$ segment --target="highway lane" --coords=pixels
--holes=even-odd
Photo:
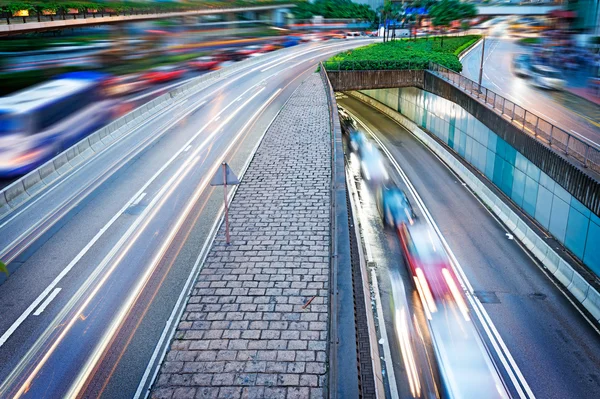
[[[492,34],[486,39],[484,69],[482,80],[482,85],[572,134],[583,136],[596,143],[600,143],[600,107],[566,92],[549,91],[534,87],[526,78],[517,77],[512,70],[512,59],[515,54],[528,52],[527,48],[518,44],[515,38],[496,36]],[[478,45],[462,59],[463,67],[462,74],[472,80],[478,81],[480,66],[482,45]]]
[[[39,201],[23,207],[24,211],[0,220],[2,256],[23,264],[0,289],[0,302],[4,304],[0,321],[0,371],[5,379],[0,394],[30,397],[49,397],[87,389],[97,392],[125,392],[132,396],[160,337],[164,326],[200,250],[220,212],[222,193],[205,185],[222,158],[228,159],[236,171],[240,171],[270,121],[304,76],[314,70],[316,61],[342,49],[359,45],[355,42],[331,42],[326,44],[301,46],[291,55],[267,58],[257,66],[239,71],[180,102],[81,167]],[[70,199],[68,194],[90,182],[90,188]],[[118,367],[124,368],[127,374],[113,373]],[[127,341],[132,342],[135,353],[128,351]],[[96,374],[105,376],[105,380],[94,380]],[[138,144],[143,147],[134,153],[130,153]]]
[[[348,98],[337,102],[358,116],[383,143],[404,172],[434,219],[472,287],[470,295],[478,301],[489,316],[507,349],[499,351],[507,358],[507,352],[514,360],[515,368],[507,361],[520,385],[517,369],[536,398],[594,398],[600,390],[600,338],[597,330],[588,323],[538,265],[515,241],[509,238],[505,229],[456,177],[431,153],[404,129],[391,120],[358,101]],[[498,367],[502,368],[502,361],[482,328],[483,323],[477,322]],[[408,193],[414,206],[416,201],[404,183],[401,187]],[[368,240],[385,245],[375,235]],[[511,377],[505,371],[502,378],[510,383]],[[397,251],[385,251],[393,257],[397,256]],[[385,284],[384,277],[380,275],[380,285]],[[398,261],[385,259],[390,265]],[[386,234],[388,240],[393,238]]]

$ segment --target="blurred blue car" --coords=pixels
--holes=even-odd
[[[385,225],[398,228],[404,223],[410,225],[414,223],[416,216],[406,195],[401,189],[395,186],[387,186],[382,184],[377,191],[377,206]]]

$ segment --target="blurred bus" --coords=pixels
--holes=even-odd
[[[75,143],[111,120],[114,101],[106,97],[104,83],[109,76],[93,72],[74,72],[62,75],[49,81],[0,98],[0,176],[7,177],[27,173]]]

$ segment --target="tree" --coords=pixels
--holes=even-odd
[[[457,20],[461,21],[468,18],[474,18],[477,14],[477,9],[472,3],[463,3],[458,0],[442,0],[431,7],[429,14],[432,20],[432,24],[435,26],[442,27],[444,30],[449,27],[452,22]],[[443,35],[441,45],[443,48]]]

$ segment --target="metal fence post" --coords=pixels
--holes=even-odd
[[[525,127],[526,121],[527,110],[523,110],[525,111],[524,113],[522,125],[522,129],[523,133],[525,131]]]
[[[536,116],[536,123],[534,133],[534,135],[537,139],[537,133],[539,122],[539,120],[540,118]]]
[[[549,144],[551,148],[552,145],[553,133],[554,125],[551,125],[550,137]]]
[[[569,148],[569,144],[571,136],[569,133],[567,137],[566,149],[565,154],[568,155]]]
[[[515,105],[514,101],[513,103],[513,107],[511,115],[511,124],[514,120],[515,106]]]
[[[586,148],[584,158],[583,167],[586,168],[587,168],[588,151],[589,151],[590,146],[588,145],[586,145]]]

